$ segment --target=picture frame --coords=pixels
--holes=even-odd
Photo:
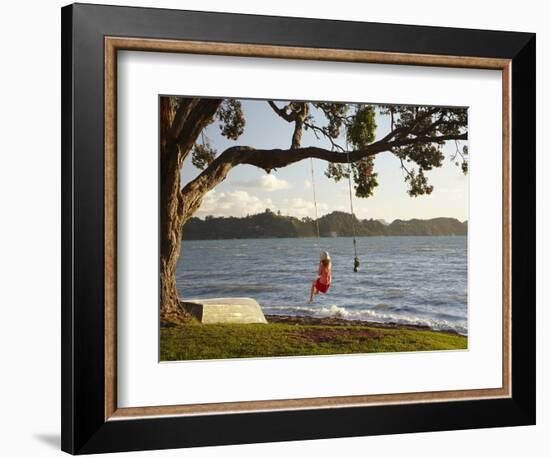
[[[62,8],[62,419],[62,450],[75,454],[248,443],[523,425],[535,424],[535,34],[525,33],[338,21],[79,4]],[[495,69],[502,71],[502,150],[503,308],[502,351],[503,385],[497,389],[490,389],[259,401],[127,408],[117,408],[117,370],[116,249],[117,235],[116,152],[117,124],[116,120],[117,52],[123,50],[345,62]]]

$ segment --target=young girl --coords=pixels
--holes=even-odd
[[[313,282],[311,287],[309,303],[313,303],[313,296],[319,292],[326,293],[330,287],[331,279],[331,262],[329,253],[325,251],[321,252],[321,253],[317,279]]]

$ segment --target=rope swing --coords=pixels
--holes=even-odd
[[[320,234],[318,218],[317,204],[316,195],[315,181],[314,172],[313,158],[310,157],[311,178],[312,182],[313,197],[315,214],[316,229],[317,237],[317,241],[320,237]]]
[[[353,239],[354,261],[354,265],[353,272],[359,272],[360,263],[357,251],[356,231],[355,222],[355,215],[353,205],[352,180],[352,170],[348,146],[346,141],[346,151],[348,170],[348,184],[350,207],[352,222],[351,220]],[[315,178],[313,158],[310,157],[310,162],[311,182],[315,215],[316,234],[317,246],[320,238],[320,231],[318,217],[318,212],[316,194]]]
[[[350,205],[350,209],[352,221],[353,244],[354,252],[354,272],[358,272],[360,265],[360,263],[357,252],[356,232],[355,223],[355,215],[353,207],[352,181],[352,171],[348,144],[346,141],[346,151],[348,170],[348,184]]]

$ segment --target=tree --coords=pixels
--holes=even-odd
[[[161,178],[160,199],[161,245],[160,253],[161,313],[165,318],[181,314],[175,278],[176,265],[179,257],[183,226],[199,208],[205,195],[223,181],[234,167],[244,164],[252,165],[269,172],[308,158],[316,158],[327,162],[326,175],[336,181],[352,177],[356,197],[370,197],[378,184],[378,176],[374,169],[374,159],[377,154],[388,152],[398,158],[405,175],[409,195],[416,196],[432,193],[434,187],[429,184],[425,171],[442,166],[444,157],[442,149],[445,142],[454,141],[457,147],[452,161],[466,174],[468,169],[467,146],[461,147],[460,141],[467,140],[467,111],[463,108],[332,103],[320,102],[290,102],[283,105],[279,102],[267,101],[276,118],[293,126],[288,149],[259,149],[244,145],[232,146],[221,152],[214,150],[204,132],[204,128],[218,120],[221,135],[236,141],[244,131],[245,119],[240,100],[231,99],[163,97],[160,100],[160,170]],[[189,154],[194,165],[201,170],[197,177],[182,186],[179,172]],[[327,139],[331,147],[301,146],[302,133],[310,130],[318,139]],[[376,112],[390,120],[390,132],[376,141]]]

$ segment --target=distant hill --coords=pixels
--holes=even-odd
[[[316,236],[316,225],[314,219],[279,215],[267,209],[265,212],[244,217],[217,217],[207,216],[204,220],[196,217],[190,219],[183,228],[183,239],[187,240],[216,239],[312,237]],[[416,235],[420,236],[467,235],[467,222],[461,222],[454,218],[436,218],[425,220],[418,219],[404,220],[395,220],[391,224],[372,219],[360,220],[348,213],[342,212],[333,212],[318,219],[321,236],[326,237],[353,236],[354,227],[357,236],[397,236]]]

